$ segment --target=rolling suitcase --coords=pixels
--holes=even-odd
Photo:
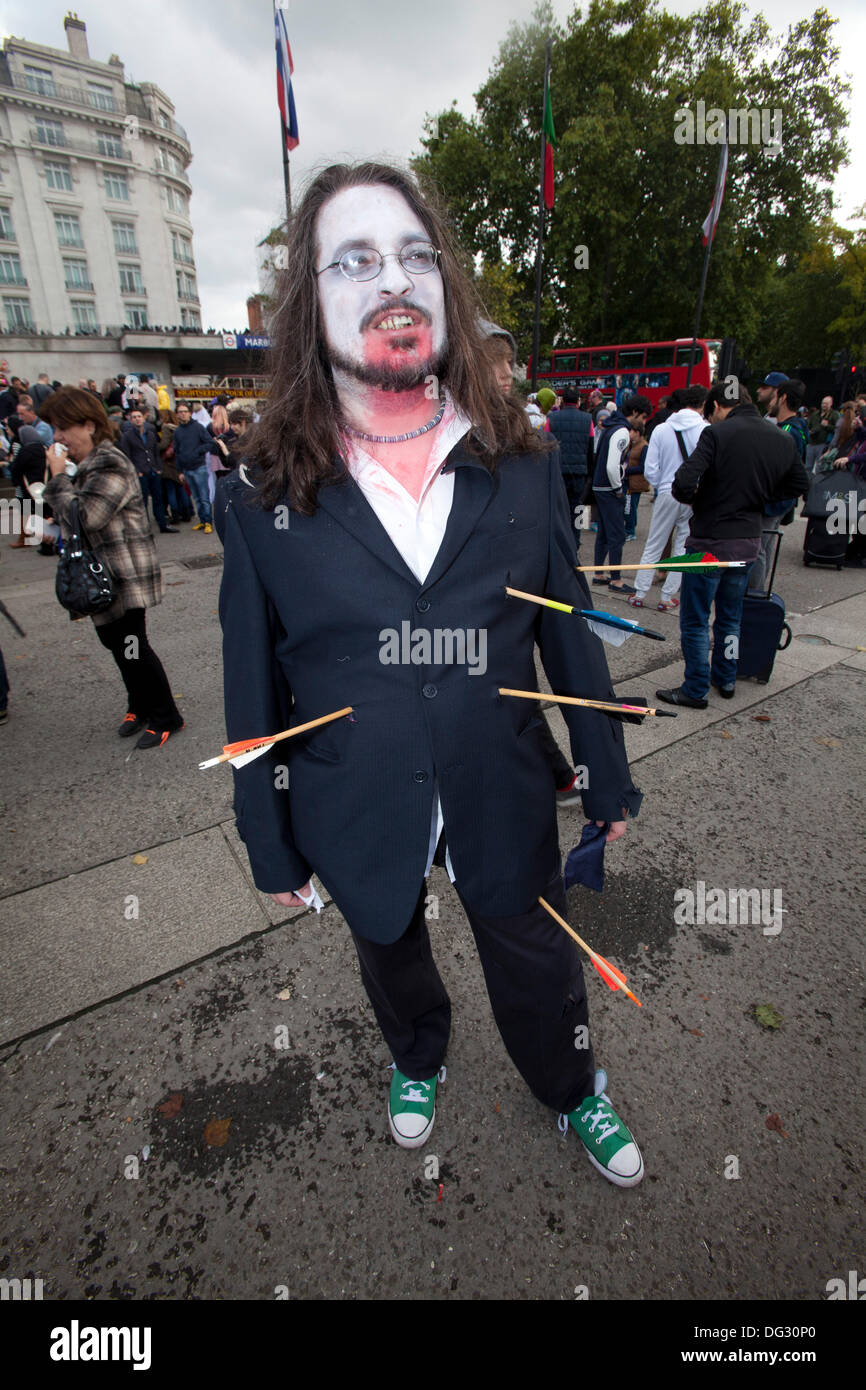
[[[778,560],[782,532],[774,532],[777,539],[766,595],[746,593],[743,605],[737,663],[737,679],[752,678],[763,684],[769,681],[777,652],[786,649],[792,640],[791,628],[785,620],[785,605],[781,597],[771,591]]]
[[[849,540],[849,535],[845,531],[829,532],[827,528],[827,517],[809,517],[803,548],[803,564],[807,567],[813,563],[823,565],[834,565],[839,571],[844,566]]]

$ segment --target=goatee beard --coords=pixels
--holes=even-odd
[[[398,393],[422,386],[430,376],[440,377],[445,363],[444,354],[438,353],[423,362],[404,366],[369,365],[345,356],[334,350],[329,350],[329,361],[332,369],[336,369],[364,384],[381,390]]]

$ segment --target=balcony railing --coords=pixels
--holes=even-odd
[[[196,293],[178,290],[178,300],[184,303],[189,303],[200,304],[200,298]]]
[[[27,279],[23,274],[19,275],[11,275],[6,273],[0,268],[0,287],[4,288],[11,287],[27,287],[28,283]]]
[[[72,294],[79,292],[89,293],[94,291],[94,285],[89,279],[85,281],[75,281],[65,280],[64,284],[66,291]]]
[[[103,95],[56,82],[52,79],[42,79],[26,75],[10,74],[13,89],[67,104],[85,107],[94,110],[102,110],[125,115],[125,110],[112,95]]]
[[[194,258],[190,253],[179,250],[175,247],[174,252],[174,260],[185,265],[194,266]]]
[[[123,295],[146,298],[148,292],[142,283],[131,285],[120,282],[120,293]]]
[[[64,130],[61,140],[53,132],[48,139],[46,131],[41,137],[38,129],[31,129],[28,134],[30,144],[46,150],[57,151],[72,151],[89,155],[96,158],[131,164],[132,158],[130,149],[124,146],[118,146],[119,152],[107,152],[100,149],[97,140],[87,140],[69,136]]]

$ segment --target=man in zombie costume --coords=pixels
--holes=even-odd
[[[478,322],[479,309],[441,218],[406,175],[384,165],[329,167],[312,182],[293,219],[274,332],[273,382],[267,406],[237,471],[219,485],[214,516],[226,553],[221,595],[228,739],[269,734],[351,705],[352,714],[287,742],[234,770],[236,817],[258,887],[286,906],[316,901],[310,877],[316,873],[347,921],[359,957],[362,980],[395,1063],[387,1110],[395,1142],[412,1149],[428,1141],[450,1028],[450,1003],[433,961],[424,915],[427,875],[433,862],[446,866],[472,926],[497,1026],[515,1064],[535,1096],[575,1129],[595,1166],[619,1186],[639,1183],[644,1167],[637,1145],[607,1096],[588,1041],[586,990],[577,949],[539,904],[540,895],[565,915],[553,776],[543,754],[535,704],[500,696],[500,687],[536,690],[535,642],[554,692],[613,699],[602,643],[581,622],[509,597],[506,585],[589,607],[589,591],[575,571],[575,544],[555,445],[532,429],[520,403],[497,390]],[[619,717],[564,706],[574,761],[588,768],[584,810],[618,840],[642,800],[630,777]],[[395,664],[390,636],[394,631],[411,634],[411,654]],[[469,663],[460,652],[483,649],[487,659]],[[289,762],[288,788],[276,765]]]

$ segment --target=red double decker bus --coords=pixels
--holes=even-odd
[[[576,386],[583,399],[594,387],[602,390],[606,396],[615,396],[617,405],[627,396],[638,393],[649,398],[655,408],[661,398],[675,389],[685,387],[692,345],[692,338],[680,338],[675,340],[590,347],[555,348],[550,357],[538,360],[537,383],[560,391],[566,385]],[[709,387],[717,376],[721,340],[696,339],[691,384]],[[527,374],[531,378],[531,358]]]

